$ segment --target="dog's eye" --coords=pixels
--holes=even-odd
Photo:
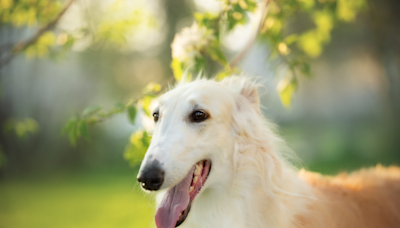
[[[199,122],[204,121],[208,117],[207,113],[206,113],[202,111],[194,111],[191,116],[194,123],[195,122]]]
[[[157,122],[159,118],[159,113],[158,112],[154,112],[153,115],[154,121]]]

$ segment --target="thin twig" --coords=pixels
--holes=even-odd
[[[85,119],[86,124],[90,125],[94,125],[102,122],[106,120],[112,116],[116,114],[122,113],[127,111],[127,107],[137,103],[142,99],[147,96],[152,95],[157,96],[166,91],[162,89],[156,92],[145,93],[131,100],[124,104],[124,109],[120,110],[112,110],[106,113],[101,113],[96,116],[88,118]],[[161,88],[167,88],[167,87],[171,82],[175,81],[173,77],[172,79],[174,80],[168,80],[161,84]],[[79,114],[75,115],[79,117]]]
[[[298,78],[297,75],[295,67],[294,67],[287,56],[280,53],[279,52],[278,50],[278,52],[279,54],[286,63],[289,67],[289,68],[292,72],[293,73],[293,77],[296,79]]]
[[[1,68],[12,60],[14,56],[31,45],[37,42],[37,41],[45,32],[50,30],[54,28],[54,26],[58,23],[60,19],[65,13],[75,0],[69,0],[65,5],[64,7],[53,20],[38,30],[35,35],[27,40],[18,42],[19,43],[15,44],[7,56],[0,63],[0,68]]]
[[[257,29],[254,35],[253,36],[246,45],[244,49],[238,54],[237,54],[235,58],[231,61],[230,66],[232,68],[236,67],[238,64],[248,52],[254,44],[260,31],[262,28],[266,17],[268,13],[268,2],[271,0],[264,0],[261,4],[261,16],[259,24]]]

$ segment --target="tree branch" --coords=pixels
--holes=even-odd
[[[59,12],[57,16],[47,24],[39,29],[34,36],[25,41],[21,41],[14,45],[10,52],[9,53],[4,59],[0,61],[0,69],[5,65],[9,63],[13,58],[14,56],[31,45],[37,42],[40,37],[47,31],[53,29],[55,25],[59,22],[60,18],[64,15],[67,10],[72,4],[75,0],[69,0],[65,5],[63,9]]]
[[[248,52],[254,44],[260,31],[262,28],[266,17],[268,13],[268,7],[267,9],[268,3],[269,1],[273,1],[271,0],[264,0],[261,4],[261,16],[259,24],[256,31],[254,35],[249,41],[244,48],[239,54],[237,54],[235,58],[231,61],[230,66],[232,68],[236,67],[238,64]]]

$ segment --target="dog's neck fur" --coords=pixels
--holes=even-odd
[[[219,174],[222,175],[233,175],[224,182],[205,190],[198,198],[194,206],[189,224],[182,224],[182,227],[196,227],[196,224],[203,224],[207,221],[210,227],[245,227],[276,228],[295,227],[296,218],[307,208],[307,197],[312,197],[311,192],[305,183],[298,178],[296,173],[281,155],[283,141],[274,134],[258,113],[254,111],[240,116],[244,119],[238,119],[234,121],[236,125],[234,145],[230,150],[222,153],[228,154],[228,160],[224,166],[229,168],[233,171]],[[201,210],[196,210],[196,207],[205,207]],[[226,194],[226,189],[230,189],[230,194]],[[243,208],[247,209],[243,215]]]
[[[240,78],[230,78],[222,83],[231,88],[236,98],[236,109],[232,115],[232,134],[233,142],[227,142],[234,145],[219,153],[225,154],[228,160],[218,162],[226,162],[222,166],[231,169],[223,171],[217,175],[233,175],[225,178],[225,182],[214,185],[206,189],[196,200],[192,209],[194,213],[190,213],[187,223],[181,224],[182,228],[190,227],[194,228],[198,224],[209,223],[207,227],[220,227],[233,228],[237,227],[268,228],[286,228],[293,227],[297,217],[307,208],[305,197],[312,195],[306,184],[298,178],[296,173],[282,155],[285,148],[283,141],[272,132],[272,126],[264,121],[261,115],[256,84]],[[218,172],[217,167],[213,167],[213,172]],[[247,213],[243,213],[245,207]]]
[[[198,198],[192,209],[195,213],[191,213],[192,218],[188,219],[187,224],[182,224],[182,227],[197,227],[196,224],[205,224],[205,220],[209,223],[206,227],[222,227],[227,228],[244,227],[277,228],[294,227],[297,217],[303,212],[308,201],[304,198],[310,195],[306,184],[296,177],[296,172],[286,164],[285,160],[279,156],[274,145],[264,145],[260,147],[257,142],[251,141],[254,137],[248,137],[245,135],[238,135],[233,150],[229,153],[233,155],[228,163],[232,164],[230,168],[234,170],[233,174],[230,178],[226,178],[226,182],[218,184],[217,186],[206,189]],[[268,142],[273,142],[278,140],[275,135],[271,134]],[[262,173],[258,173],[260,166],[264,168]],[[230,194],[226,194],[226,189],[230,189]],[[243,215],[243,208],[246,208],[246,213]],[[197,206],[198,208],[205,207],[201,210],[196,210]]]
[[[210,158],[213,163],[210,175],[203,190],[194,200],[188,218],[178,227],[183,228],[245,228],[317,228],[321,227],[338,228],[363,227],[367,228],[384,227],[398,227],[400,220],[400,193],[400,168],[365,170],[353,176],[340,176],[334,179],[326,179],[316,174],[307,173],[303,171],[298,174],[287,161],[284,156],[286,149],[284,142],[273,133],[271,124],[266,123],[263,119],[260,111],[256,85],[248,80],[238,77],[231,77],[221,82],[229,88],[236,103],[229,103],[233,113],[225,113],[224,134],[217,139],[221,142],[207,148],[210,152]]]

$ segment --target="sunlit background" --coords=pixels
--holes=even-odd
[[[175,35],[194,21],[193,12],[209,12],[218,13],[221,9],[221,0],[75,0],[56,25],[33,45],[7,59],[17,43],[32,38],[43,24],[37,23],[30,7],[44,5],[41,9],[54,17],[68,1],[30,0],[0,0],[0,11],[0,228],[141,227],[153,227],[154,200],[141,191],[136,181],[137,167],[126,160],[126,149],[132,133],[149,125],[138,118],[132,122],[126,114],[115,115],[101,123],[89,127],[90,139],[79,139],[75,146],[71,144],[67,133],[62,135],[62,130],[69,118],[89,106],[98,105],[106,110],[121,102],[140,96],[147,83],[169,84],[174,82],[171,64],[171,44]],[[368,0],[356,16],[345,10],[344,20],[337,22],[321,52],[312,40],[309,49],[312,77],[299,77],[298,87],[288,108],[283,105],[277,91],[277,84],[288,71],[287,67],[276,67],[279,61],[268,61],[272,51],[264,42],[256,42],[239,64],[240,69],[255,77],[265,85],[262,95],[263,112],[268,119],[278,125],[278,132],[302,161],[302,166],[309,170],[330,174],[381,164],[388,165],[400,165],[400,17],[398,0]],[[245,47],[257,25],[258,15],[248,13],[249,22],[244,25],[239,25],[221,38],[222,50],[230,60]],[[289,33],[306,27],[311,23],[306,17],[299,15],[290,20]],[[209,78],[215,75],[218,67],[212,64],[204,71]],[[8,11],[16,4],[21,4],[21,10]],[[335,0],[315,0],[316,5]],[[283,45],[278,47],[281,54],[288,52]],[[297,0],[308,4],[314,0]],[[145,116],[142,110],[138,115]]]

